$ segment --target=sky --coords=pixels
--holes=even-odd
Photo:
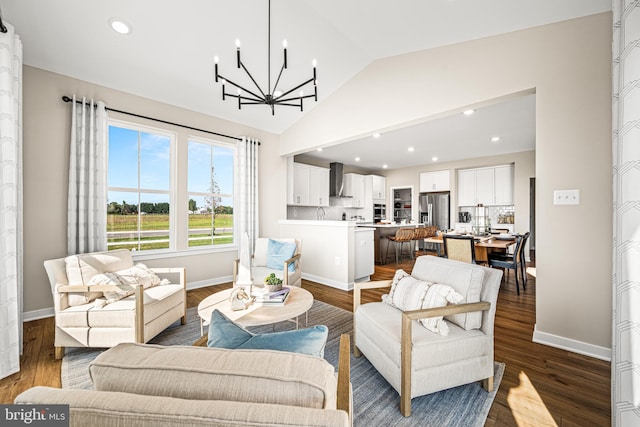
[[[141,189],[167,191],[170,187],[170,168],[171,144],[170,137],[163,135],[156,135],[120,127],[109,126],[109,138],[108,187],[120,187],[137,188],[139,177]],[[189,192],[209,192],[211,187],[211,172],[212,166],[221,193],[233,195],[233,180],[234,172],[233,149],[190,141],[188,142],[188,171],[187,184]],[[137,204],[137,194],[109,191],[108,202]],[[169,194],[143,193],[140,201],[152,203],[169,202]],[[202,207],[204,202],[202,197],[189,196],[196,200],[198,207]],[[223,198],[222,205],[232,204],[232,198]],[[140,146],[140,166],[138,169],[138,142]]]

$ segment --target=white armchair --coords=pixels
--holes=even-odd
[[[182,324],[186,324],[186,273],[184,268],[157,268],[149,269],[159,278],[173,279],[174,284],[166,280],[154,286],[149,286],[149,279],[144,283],[121,286],[110,284],[100,284],[95,279],[108,273],[122,272],[135,266],[130,252],[125,249],[106,252],[100,252],[77,255],[44,261],[44,266],[49,278],[54,302],[55,320],[55,359],[61,359],[64,355],[64,347],[111,347],[124,342],[146,343],[180,318]],[[98,304],[94,299],[103,297],[105,292],[132,294],[120,299],[114,298],[112,302],[107,304]],[[132,277],[134,282],[138,276],[136,272]]]
[[[376,302],[361,304],[361,290],[390,287],[392,281],[364,282],[356,283],[354,291],[354,356],[359,357],[363,352],[370,362],[400,395],[400,411],[405,416],[411,416],[411,398],[481,380],[486,391],[492,391],[494,371],[494,320],[498,293],[503,271],[432,256],[421,256],[416,261],[411,275],[418,280],[448,285],[466,298],[461,304],[407,311],[403,311],[385,302]],[[433,332],[420,325],[417,320],[443,315],[449,330],[447,337]]]
[[[279,278],[283,280],[283,286],[292,286],[301,287],[301,265],[300,261],[301,255],[301,241],[291,238],[276,238],[272,239],[282,242],[293,243],[297,245],[293,256],[283,262],[283,269],[274,269],[267,266],[267,259],[269,238],[257,238],[254,247],[254,252],[251,258],[251,278],[253,284],[262,285],[264,278],[273,273]],[[236,259],[233,266],[233,279],[234,287],[237,281],[240,264],[240,259]],[[293,272],[288,270],[290,265],[294,265],[295,270]]]

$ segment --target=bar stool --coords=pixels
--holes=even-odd
[[[414,232],[414,236],[413,239],[417,241],[421,241],[426,244],[423,240],[427,238],[436,236],[437,230],[438,232],[438,227],[436,226],[426,226],[424,227],[416,228]],[[426,249],[424,250],[425,254],[426,254]]]
[[[395,247],[396,263],[397,264],[399,263],[398,244],[400,249],[400,257],[401,259],[403,244],[405,243],[409,243],[410,249],[410,256],[413,261],[414,258],[413,253],[413,249],[410,248],[413,243],[415,230],[415,228],[401,228],[397,230],[395,235],[386,237],[389,241],[387,245],[387,248],[385,256],[385,263],[388,257],[389,247],[392,241]]]

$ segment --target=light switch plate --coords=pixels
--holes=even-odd
[[[554,205],[576,205],[580,204],[580,190],[574,189],[576,190],[554,190]]]

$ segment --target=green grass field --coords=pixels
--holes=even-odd
[[[111,250],[123,248],[141,250],[164,249],[169,247],[169,214],[148,214],[140,216],[136,215],[129,215],[107,214],[107,232],[136,232],[138,228],[138,218],[141,219],[141,231],[156,231],[167,230],[166,236],[161,233],[147,237],[141,237],[139,249],[137,240],[130,237],[124,237],[118,238],[114,237],[108,238],[109,248]],[[211,214],[190,214],[189,219],[189,230],[196,230],[202,229],[204,233],[190,233],[189,247],[229,244],[233,242],[233,214],[220,214],[215,216],[214,226],[215,234],[211,234]]]

